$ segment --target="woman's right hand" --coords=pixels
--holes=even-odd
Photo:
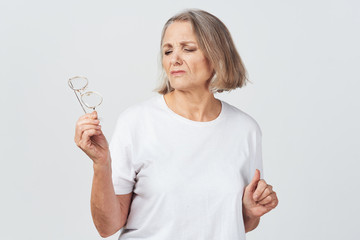
[[[101,126],[99,125],[100,121],[98,119],[97,112],[93,111],[92,113],[88,113],[80,117],[76,124],[75,135],[75,142],[77,146],[81,149],[93,160],[94,164],[106,165],[110,162],[109,146],[107,141],[101,130]]]

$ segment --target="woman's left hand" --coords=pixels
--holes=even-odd
[[[260,171],[256,168],[255,174],[250,184],[245,188],[242,201],[243,205],[243,213],[246,217],[253,218],[258,218],[262,216],[273,209],[278,205],[278,199],[276,194],[273,190],[271,185],[269,185],[262,179],[260,179]]]

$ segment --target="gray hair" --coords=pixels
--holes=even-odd
[[[164,26],[162,31],[160,47],[160,62],[162,62],[163,55],[162,50],[163,39],[168,26],[175,22],[190,22],[193,28],[200,48],[214,69],[212,77],[209,84],[209,91],[213,93],[234,90],[232,89],[240,88],[245,85],[248,80],[247,76],[247,72],[234,44],[230,33],[224,23],[215,16],[205,11],[197,9],[188,9],[178,14],[177,14],[169,19]],[[174,90],[171,86],[167,75],[162,66],[161,68],[160,81],[160,86],[154,90],[163,95]]]

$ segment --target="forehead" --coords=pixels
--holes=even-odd
[[[172,44],[180,42],[189,41],[197,42],[197,40],[192,26],[190,22],[172,22],[174,23],[170,24],[165,32],[163,40],[163,46],[167,44]]]

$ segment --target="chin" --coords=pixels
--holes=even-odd
[[[175,80],[170,80],[170,84],[174,89],[179,90],[190,88],[188,87],[190,86],[179,79]]]

